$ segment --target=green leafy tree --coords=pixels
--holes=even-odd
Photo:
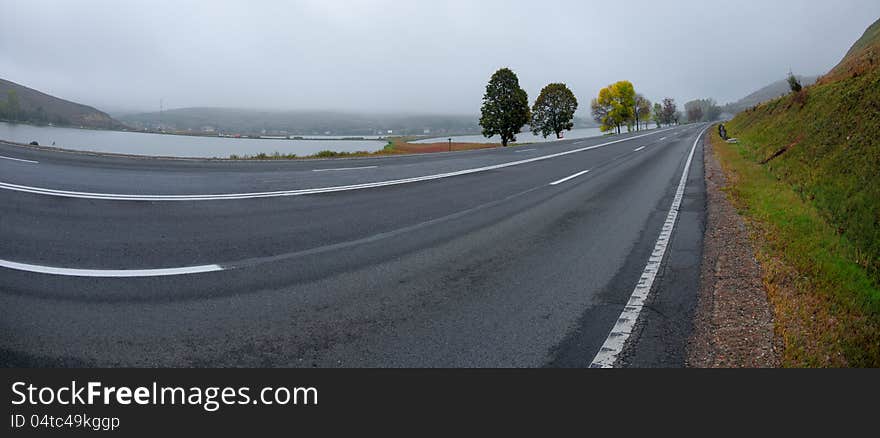
[[[7,95],[7,99],[5,107],[5,111],[8,118],[13,121],[17,121],[19,117],[20,109],[19,99],[15,90],[8,90]]]
[[[663,121],[663,109],[661,103],[654,103],[653,107],[652,118],[658,129],[661,128]]]
[[[801,83],[799,79],[790,71],[788,75],[787,81],[789,85],[791,92],[796,93],[800,92],[803,88]]]
[[[486,88],[481,111],[480,125],[484,136],[488,138],[498,134],[501,138],[502,145],[506,147],[509,143],[516,141],[516,134],[520,133],[523,126],[529,122],[530,117],[527,93],[520,86],[516,74],[508,68],[502,68],[493,74]]]
[[[534,135],[542,134],[546,139],[551,133],[555,133],[557,138],[562,138],[562,131],[570,130],[574,127],[573,119],[578,106],[577,99],[569,88],[563,83],[552,83],[543,88],[532,109],[530,124]]]

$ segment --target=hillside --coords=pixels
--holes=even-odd
[[[789,86],[786,80],[783,79],[766,86],[733,103],[722,106],[722,111],[734,115],[760,104],[781,97],[789,92]],[[814,84],[818,80],[819,76],[797,76],[803,86],[809,86]]]
[[[813,323],[815,336],[803,342],[793,341],[791,325],[781,327],[789,356],[794,362],[872,366],[880,364],[880,204],[880,67],[875,56],[880,48],[880,24],[878,20],[853,46],[841,62],[815,85],[744,111],[727,125],[729,135],[740,139],[736,149],[752,166],[768,175],[765,182],[741,181],[740,186],[750,186],[752,203],[742,207],[743,214],[756,218],[771,230],[769,251],[780,256],[798,272],[777,282],[771,277],[781,272],[779,268],[770,268],[770,289],[787,286],[801,288],[789,309],[777,310],[779,319],[793,318],[805,327]],[[805,207],[799,207],[793,202],[779,202],[765,192],[776,182],[783,184]],[[831,360],[804,361],[810,344],[826,347]],[[815,209],[815,222],[807,215],[794,215],[797,210]],[[818,306],[819,311],[790,310]],[[824,320],[819,314],[831,315]]]
[[[740,114],[728,125],[732,135],[748,140],[761,160],[767,160],[773,172],[796,187],[804,197],[813,201],[842,232],[865,250],[865,264],[875,272],[880,272],[880,173],[880,70],[867,54],[875,53],[880,44],[879,20],[865,34],[835,69],[814,86],[806,88],[802,93],[789,95]]]
[[[38,123],[50,123],[58,125],[80,126],[92,128],[117,129],[125,127],[121,123],[113,119],[107,114],[92,107],[64,100],[0,78],[0,119],[5,120]]]

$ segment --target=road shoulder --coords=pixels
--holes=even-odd
[[[707,225],[703,245],[699,299],[694,319],[694,331],[688,343],[687,365],[692,367],[711,368],[752,367],[779,367],[779,341],[774,336],[773,312],[762,282],[762,272],[754,252],[745,223],[725,194],[725,189],[729,187],[727,178],[714,154],[712,143],[708,134],[704,142],[704,160],[707,202]]]

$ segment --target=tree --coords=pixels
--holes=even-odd
[[[790,89],[792,93],[797,93],[801,91],[803,87],[799,79],[790,71],[788,75],[787,81],[789,85]]]
[[[546,138],[552,133],[556,134],[557,138],[562,138],[563,130],[570,130],[574,127],[573,119],[578,106],[577,99],[569,88],[563,83],[552,83],[543,88],[532,109],[530,125],[534,134],[538,135],[539,131]]]
[[[593,112],[594,118],[596,118],[597,113],[602,115],[601,119],[597,119],[597,122],[601,123],[601,130],[605,132],[616,128],[618,134],[620,134],[622,125],[630,122],[633,118],[633,109],[635,105],[635,93],[633,85],[628,81],[620,81],[600,90],[598,98],[591,104]]]
[[[647,128],[647,123],[650,117],[651,111],[651,102],[642,95],[637,93],[634,98],[633,112],[637,131],[641,129],[640,125],[641,121],[646,123],[646,130]]]
[[[691,101],[693,102],[688,102],[685,106],[687,117],[689,122],[693,123],[702,121],[703,117],[703,110],[699,103],[695,101]]]
[[[19,117],[20,106],[16,90],[8,90],[7,95],[7,101],[5,107],[5,111],[9,119],[13,121],[17,121]]]
[[[697,122],[710,122],[718,120],[721,114],[721,108],[719,107],[714,99],[698,99],[685,104],[685,111],[687,115],[688,121],[692,123]]]
[[[487,86],[482,105],[480,123],[483,135],[488,138],[498,134],[501,138],[502,145],[506,147],[508,143],[516,141],[516,136],[524,125],[528,123],[530,118],[527,93],[520,86],[516,74],[508,68],[502,68],[494,73]]]
[[[653,106],[652,120],[655,122],[657,128],[661,127],[663,123],[663,106],[659,103],[655,103]]]
[[[662,105],[662,120],[665,125],[670,125],[674,123],[677,123],[676,116],[678,110],[674,99],[670,98],[664,98]]]
[[[609,102],[604,104],[600,103],[598,98],[593,98],[591,101],[591,113],[594,120],[600,124],[600,131],[605,132],[611,129],[611,125],[609,122],[609,116],[612,108]]]

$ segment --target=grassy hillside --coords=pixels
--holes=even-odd
[[[58,98],[7,80],[0,79],[0,119],[36,123],[52,123],[58,125],[81,126],[93,128],[116,129],[124,127],[121,123],[115,120],[105,113],[94,108]]]
[[[728,126],[731,135],[742,139],[754,152],[756,157],[781,179],[791,184],[802,197],[812,202],[839,231],[861,249],[858,262],[880,280],[880,67],[870,70],[833,81],[823,78],[820,84],[806,88],[803,92],[772,101],[740,114]],[[880,34],[876,23],[856,45],[860,50],[852,51],[841,64],[844,70],[852,72],[849,66],[860,65],[863,54],[880,46]]]
[[[844,363],[853,365],[880,364],[876,345],[880,324],[880,295],[877,291],[880,284],[880,65],[874,57],[880,47],[880,21],[877,21],[853,47],[839,65],[815,85],[741,113],[727,125],[729,136],[740,138],[741,156],[765,172],[792,192],[805,207],[800,207],[789,201],[771,205],[765,202],[771,183],[742,182],[751,185],[752,195],[744,196],[744,215],[766,213],[756,218],[763,228],[789,234],[773,243],[773,247],[807,284],[814,285],[798,299],[805,301],[840,294],[837,298],[824,301],[823,312],[836,318],[849,329],[874,327],[860,339],[872,341],[864,346],[851,339],[836,337],[836,342],[848,343],[843,349]],[[863,273],[865,280],[853,280],[861,275],[853,272],[853,267]],[[777,322],[785,321],[787,315],[778,315]],[[793,214],[810,210],[816,214]]]

